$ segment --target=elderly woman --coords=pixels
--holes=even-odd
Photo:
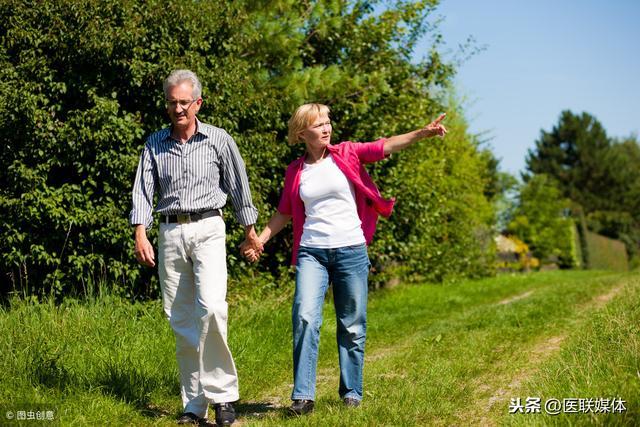
[[[336,314],[340,372],[339,394],[345,405],[352,407],[358,406],[363,397],[363,372],[366,326],[369,262],[367,247],[374,234],[378,215],[390,216],[394,201],[384,199],[362,165],[381,160],[390,154],[399,151],[424,138],[445,135],[447,131],[441,123],[444,114],[422,129],[369,143],[342,142],[336,145],[331,144],[332,127],[328,107],[321,104],[305,104],[298,108],[289,121],[288,144],[305,143],[306,153],[287,167],[284,186],[278,208],[259,237],[265,243],[280,231],[289,221],[293,219],[293,245],[292,264],[296,266],[296,286],[292,312],[293,334],[294,384],[291,411],[299,415],[312,411],[314,406],[317,358],[323,303],[329,283],[333,284],[334,305]],[[243,254],[251,261],[256,261],[260,254],[250,248],[242,248]]]

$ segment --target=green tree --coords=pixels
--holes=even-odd
[[[200,119],[226,129],[236,140],[247,165],[255,201],[264,223],[277,204],[284,171],[288,162],[301,154],[301,148],[285,145],[286,121],[298,103],[313,101],[330,104],[339,140],[370,140],[416,128],[446,109],[455,117],[456,107],[447,101],[454,69],[438,53],[441,40],[432,18],[436,1],[388,1],[383,12],[376,13],[377,1],[320,0],[301,2],[291,0],[215,2],[180,2],[116,0],[27,1],[7,0],[0,3],[0,104],[5,112],[0,118],[1,141],[0,164],[0,208],[8,219],[0,232],[0,271],[4,293],[16,287],[27,293],[63,294],[83,291],[97,283],[110,283],[127,296],[156,296],[155,271],[139,267],[132,256],[133,242],[127,216],[130,209],[130,187],[145,136],[169,123],[163,111],[162,82],[172,68],[191,68],[202,78],[204,101]],[[371,255],[379,269],[406,261],[430,278],[488,272],[488,259],[476,256],[484,244],[472,237],[489,226],[492,216],[484,195],[487,162],[482,159],[460,116],[451,123],[458,136],[442,145],[424,145],[370,168],[384,192],[399,196],[398,212],[382,226]],[[277,275],[287,263],[291,240],[283,237],[273,242],[258,269],[247,267],[235,250],[230,249],[228,259],[232,283],[254,280],[263,271]],[[420,63],[411,60],[417,38],[426,34],[435,42]],[[233,249],[241,241],[241,227],[231,226],[228,246]],[[425,216],[430,222],[428,227],[411,219]]]
[[[550,132],[542,130],[540,137],[535,143],[535,150],[529,150],[526,159],[526,165],[529,172],[533,174],[546,174],[554,178],[558,184],[563,196],[569,198],[590,210],[602,209],[607,203],[607,193],[611,184],[611,179],[607,165],[602,159],[610,149],[611,144],[604,128],[596,118],[587,113],[576,115],[569,111],[563,111],[560,116],[558,124],[554,126]]]
[[[635,136],[620,140],[608,137],[601,123],[588,113],[576,115],[568,111],[563,111],[557,124],[550,132],[542,131],[534,150],[529,150],[527,158],[527,167],[529,172],[535,174],[545,173],[555,179],[564,197],[569,198],[580,206],[586,217],[587,226],[593,231],[625,242],[629,255],[633,258],[637,257],[640,246],[640,207],[639,203],[640,187],[640,147]]]
[[[496,212],[496,221],[497,231],[506,231],[510,222],[513,218],[518,205],[518,192],[522,184],[519,182],[517,177],[506,172],[497,172],[496,189],[497,187],[496,194],[493,199]]]
[[[540,259],[544,262],[555,261],[562,267],[572,267],[577,265],[578,260],[574,259],[572,248],[574,241],[572,233],[573,222],[571,218],[567,217],[569,201],[563,198],[560,190],[552,178],[543,174],[538,174],[530,177],[528,181],[521,189],[518,204],[512,220],[508,227],[508,232],[514,234],[528,244],[534,256]]]

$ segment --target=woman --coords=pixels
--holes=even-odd
[[[364,359],[369,262],[366,246],[372,240],[378,215],[390,216],[394,201],[383,198],[362,164],[378,161],[426,137],[443,136],[448,132],[441,123],[445,113],[422,129],[370,143],[345,142],[335,145],[330,144],[332,130],[328,107],[321,104],[306,104],[299,107],[289,121],[288,143],[293,144],[304,142],[306,153],[288,166],[283,190],[278,208],[259,237],[265,243],[280,231],[292,218],[294,238],[292,264],[296,266],[296,286],[292,312],[293,335],[294,383],[291,411],[299,415],[312,411],[314,406],[317,359],[323,302],[329,283],[334,285],[334,302],[337,320],[337,338],[339,353],[340,377],[339,394],[345,405],[352,407],[358,406],[363,397],[362,378]],[[250,249],[242,249],[245,256],[252,262],[258,259],[260,254]]]

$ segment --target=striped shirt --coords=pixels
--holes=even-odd
[[[204,211],[224,207],[229,193],[239,223],[245,226],[255,224],[257,217],[257,210],[253,204],[244,162],[232,137],[222,129],[197,121],[197,131],[184,145],[170,137],[171,128],[166,128],[152,134],[147,140],[140,158],[132,193],[133,205],[129,218],[132,225],[144,224],[147,229],[152,225],[153,200],[154,192],[158,191],[158,201],[156,212],[165,215]]]

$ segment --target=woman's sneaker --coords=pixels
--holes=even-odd
[[[360,401],[354,398],[347,397],[343,399],[343,402],[345,406],[352,408],[358,407],[360,405]]]
[[[298,399],[294,399],[292,404],[289,409],[293,414],[298,415],[303,415],[312,412],[314,408],[314,401],[312,400]]]

